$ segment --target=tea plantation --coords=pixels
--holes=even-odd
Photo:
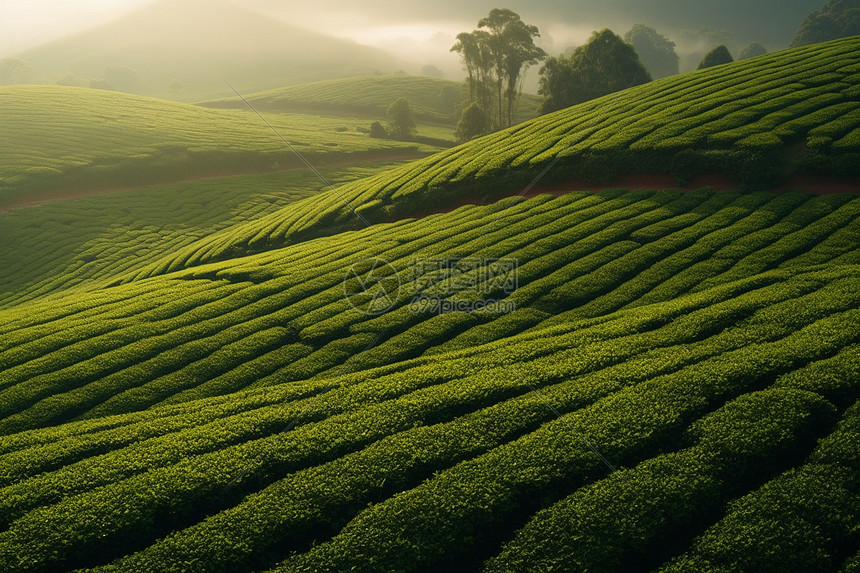
[[[0,310],[0,572],[462,571],[859,571],[860,557],[860,193],[814,194],[759,189],[796,174],[852,178],[860,153],[860,39],[854,38],[777,53],[653,83],[521,124],[511,130],[300,199],[309,182],[296,175],[294,197],[259,174],[260,195],[245,198],[223,179],[221,215],[206,215],[208,204],[176,214],[176,232],[128,263],[137,238],[85,238],[92,260],[48,274],[24,263]],[[652,170],[690,177],[699,170],[737,176],[738,190],[693,189],[577,191],[575,183],[597,174]],[[510,197],[546,169],[546,178],[568,182],[569,191]],[[167,202],[180,188],[136,189],[128,199]],[[127,224],[156,214],[130,203]],[[105,204],[120,212],[124,193]]]
[[[835,176],[855,180],[860,177],[860,37],[779,52],[738,62],[730,66],[679,75],[650,83],[545,116],[368,179],[361,180],[269,216],[205,238],[152,265],[150,274],[241,254],[252,253],[334,231],[360,228],[371,222],[393,221],[468,200],[490,201],[540,185],[559,184],[577,188],[571,181],[604,183],[607,188],[621,175],[668,174],[681,183],[714,173],[735,180],[738,188],[753,190],[787,184],[791,189],[794,175]]]

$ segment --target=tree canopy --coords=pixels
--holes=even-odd
[[[393,138],[404,140],[409,140],[413,138],[415,134],[416,126],[409,101],[405,97],[400,97],[393,102],[389,107],[387,111],[389,126],[388,132]]]
[[[626,43],[617,35],[610,30],[606,29],[594,33],[588,43],[579,47],[569,56],[550,57],[541,71],[539,93],[545,97],[542,107],[542,112],[547,113],[651,81],[651,77],[631,44]]]
[[[491,125],[489,119],[486,113],[477,103],[473,102],[463,110],[461,117],[457,125],[455,136],[458,143],[466,142],[491,132]]]
[[[798,30],[790,45],[795,47],[817,43],[860,34],[860,0],[830,0],[819,10],[811,12],[805,19]]]
[[[767,54],[768,52],[766,48],[762,44],[757,42],[753,42],[745,47],[739,54],[738,60],[742,60]]]
[[[543,60],[546,56],[545,52],[534,44],[534,38],[540,36],[538,28],[522,21],[519,15],[509,9],[493,9],[486,18],[480,19],[476,31],[459,33],[450,51],[459,53],[466,71],[469,90],[470,103],[476,103],[488,114],[494,127],[499,128],[512,125],[517,103],[527,69]]]
[[[726,45],[720,45],[715,48],[706,54],[700,63],[697,69],[699,70],[733,62],[734,60]]]
[[[664,36],[660,34],[653,28],[641,24],[637,24],[625,34],[624,40],[633,45],[640,59],[653,78],[657,79],[679,74],[679,57],[675,50],[676,44]]]
[[[20,84],[29,83],[33,78],[34,73],[30,65],[18,58],[5,58],[0,61],[0,85]]]

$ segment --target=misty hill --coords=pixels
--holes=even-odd
[[[369,76],[328,80],[286,87],[249,95],[244,98],[257,109],[272,112],[298,112],[332,114],[353,114],[374,117],[385,117],[387,108],[397,97],[405,97],[409,100],[415,115],[419,120],[451,124],[456,123],[463,102],[467,96],[464,83],[447,80],[398,74],[383,76]],[[523,94],[520,101],[518,119],[522,121],[538,116],[541,98],[530,94]],[[207,107],[244,109],[247,105],[237,98],[232,97],[200,104]]]
[[[107,78],[123,85],[111,86],[124,91],[194,100],[230,93],[224,79],[242,91],[253,91],[307,81],[393,70],[398,66],[394,58],[376,49],[331,37],[278,21],[222,0],[166,0],[141,9],[118,20],[72,37],[56,41],[22,53],[18,56],[33,67],[38,78],[43,81],[55,81],[65,75],[64,82],[72,84],[105,78],[107,68],[114,68],[112,76],[121,76],[116,69],[130,68],[136,77]]]

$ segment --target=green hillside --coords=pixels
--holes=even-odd
[[[335,114],[356,114],[385,119],[387,107],[399,97],[406,97],[409,101],[418,120],[454,125],[459,119],[459,112],[463,101],[468,97],[463,82],[456,82],[440,79],[399,75],[388,75],[328,80],[276,89],[250,95],[245,97],[255,108],[272,112],[293,112]],[[522,94],[517,117],[519,122],[537,117],[541,98],[530,94]],[[242,108],[245,104],[236,97],[201,103],[205,107],[226,108]],[[445,93],[445,89],[457,91]]]
[[[17,252],[1,262],[14,268],[0,307],[0,571],[202,572],[479,571],[855,571],[860,555],[860,192],[823,194],[766,190],[828,180],[856,186],[860,127],[860,37],[792,50],[661,81],[533,120],[501,133],[379,173],[377,165],[331,165],[332,180],[373,173],[320,193],[307,172],[263,173],[149,188],[7,213]],[[576,190],[586,181],[616,181],[622,176],[675,176],[692,184],[664,190]],[[245,141],[236,110],[198,110],[224,119],[223,142],[273,160],[262,139]],[[693,188],[717,176],[738,182],[736,191]],[[97,236],[78,223],[91,208]],[[513,198],[540,174],[542,186]],[[62,241],[64,215],[75,221]]]
[[[615,559],[623,570],[652,539],[664,544],[647,554],[655,566],[686,550],[686,559],[744,559],[707,549],[733,533],[731,498],[765,523],[773,509],[762,500],[786,490],[816,495],[826,507],[843,507],[841,517],[785,508],[779,518],[808,520],[827,537],[780,548],[825,564],[843,561],[858,513],[856,448],[841,447],[856,429],[857,371],[860,334],[860,197],[666,192],[568,194],[504,202],[315,240],[254,256],[0,312],[3,481],[0,568],[35,572],[112,563],[106,570],[256,570],[276,566],[285,570],[418,570],[476,558],[501,571],[571,553],[586,538],[559,536],[555,521],[587,503],[609,522],[589,525],[600,544],[581,559]],[[516,258],[519,288],[505,298],[518,309],[512,313],[418,313],[409,307],[416,288],[449,300],[473,301],[502,294],[499,284],[432,271],[416,275],[414,257]],[[402,281],[392,309],[378,317],[357,312],[344,297],[343,281],[352,263],[378,256],[391,264]],[[685,468],[674,492],[658,485],[670,468]]]
[[[150,266],[142,276],[263,250],[339,230],[359,228],[365,222],[393,221],[466,201],[489,201],[531,188],[534,182],[571,190],[590,182],[609,187],[624,175],[661,174],[673,177],[675,187],[690,182],[708,186],[709,176],[723,176],[735,181],[739,188],[754,189],[781,185],[803,191],[805,182],[796,180],[798,175],[837,177],[856,188],[860,170],[860,37],[771,54],[721,67],[664,79],[551,114],[373,177],[359,181],[252,222],[207,237]]]
[[[4,247],[0,252],[0,267],[8,270],[0,276],[0,308],[36,298],[64,292],[74,287],[87,286],[112,280],[116,276],[145,266],[215,232],[244,222],[257,220],[301,199],[318,194],[325,186],[312,171],[293,169],[256,174],[206,178],[196,181],[129,189],[107,194],[85,195],[69,200],[59,200],[0,214],[0,234],[4,239]],[[321,168],[322,175],[334,186],[366,176],[397,163],[393,159],[385,163],[338,161],[330,168]]]
[[[3,129],[0,133],[0,209],[31,201],[67,194],[71,190],[126,187],[177,181],[193,177],[261,172],[303,166],[281,139],[250,111],[208,109],[168,101],[90,89],[44,86],[0,86],[0,114],[3,118]],[[310,159],[317,163],[352,158],[418,157],[438,148],[371,138],[358,131],[366,122],[348,118],[336,118],[297,114],[273,114],[266,118],[282,136]]]

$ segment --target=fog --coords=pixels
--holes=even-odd
[[[702,54],[719,43],[725,43],[735,54],[749,42],[759,41],[772,51],[786,47],[806,14],[821,5],[823,0],[778,1],[702,0],[539,0],[511,2],[438,0],[434,2],[410,3],[394,0],[287,2],[278,0],[85,0],[72,3],[59,0],[0,0],[0,57],[18,56],[32,68],[32,81],[44,83],[83,82],[97,80],[108,66],[131,68],[139,75],[143,92],[167,96],[166,84],[177,80],[184,85],[187,99],[218,92],[218,84],[227,74],[248,89],[362,73],[420,72],[423,66],[436,66],[448,79],[461,79],[462,71],[457,56],[449,51],[457,33],[471,30],[494,6],[514,9],[527,23],[537,25],[542,33],[538,45],[554,55],[586,42],[592,31],[608,27],[621,35],[639,22],[653,27],[676,43],[684,71],[693,68]],[[535,91],[537,71],[532,69],[527,87]]]

